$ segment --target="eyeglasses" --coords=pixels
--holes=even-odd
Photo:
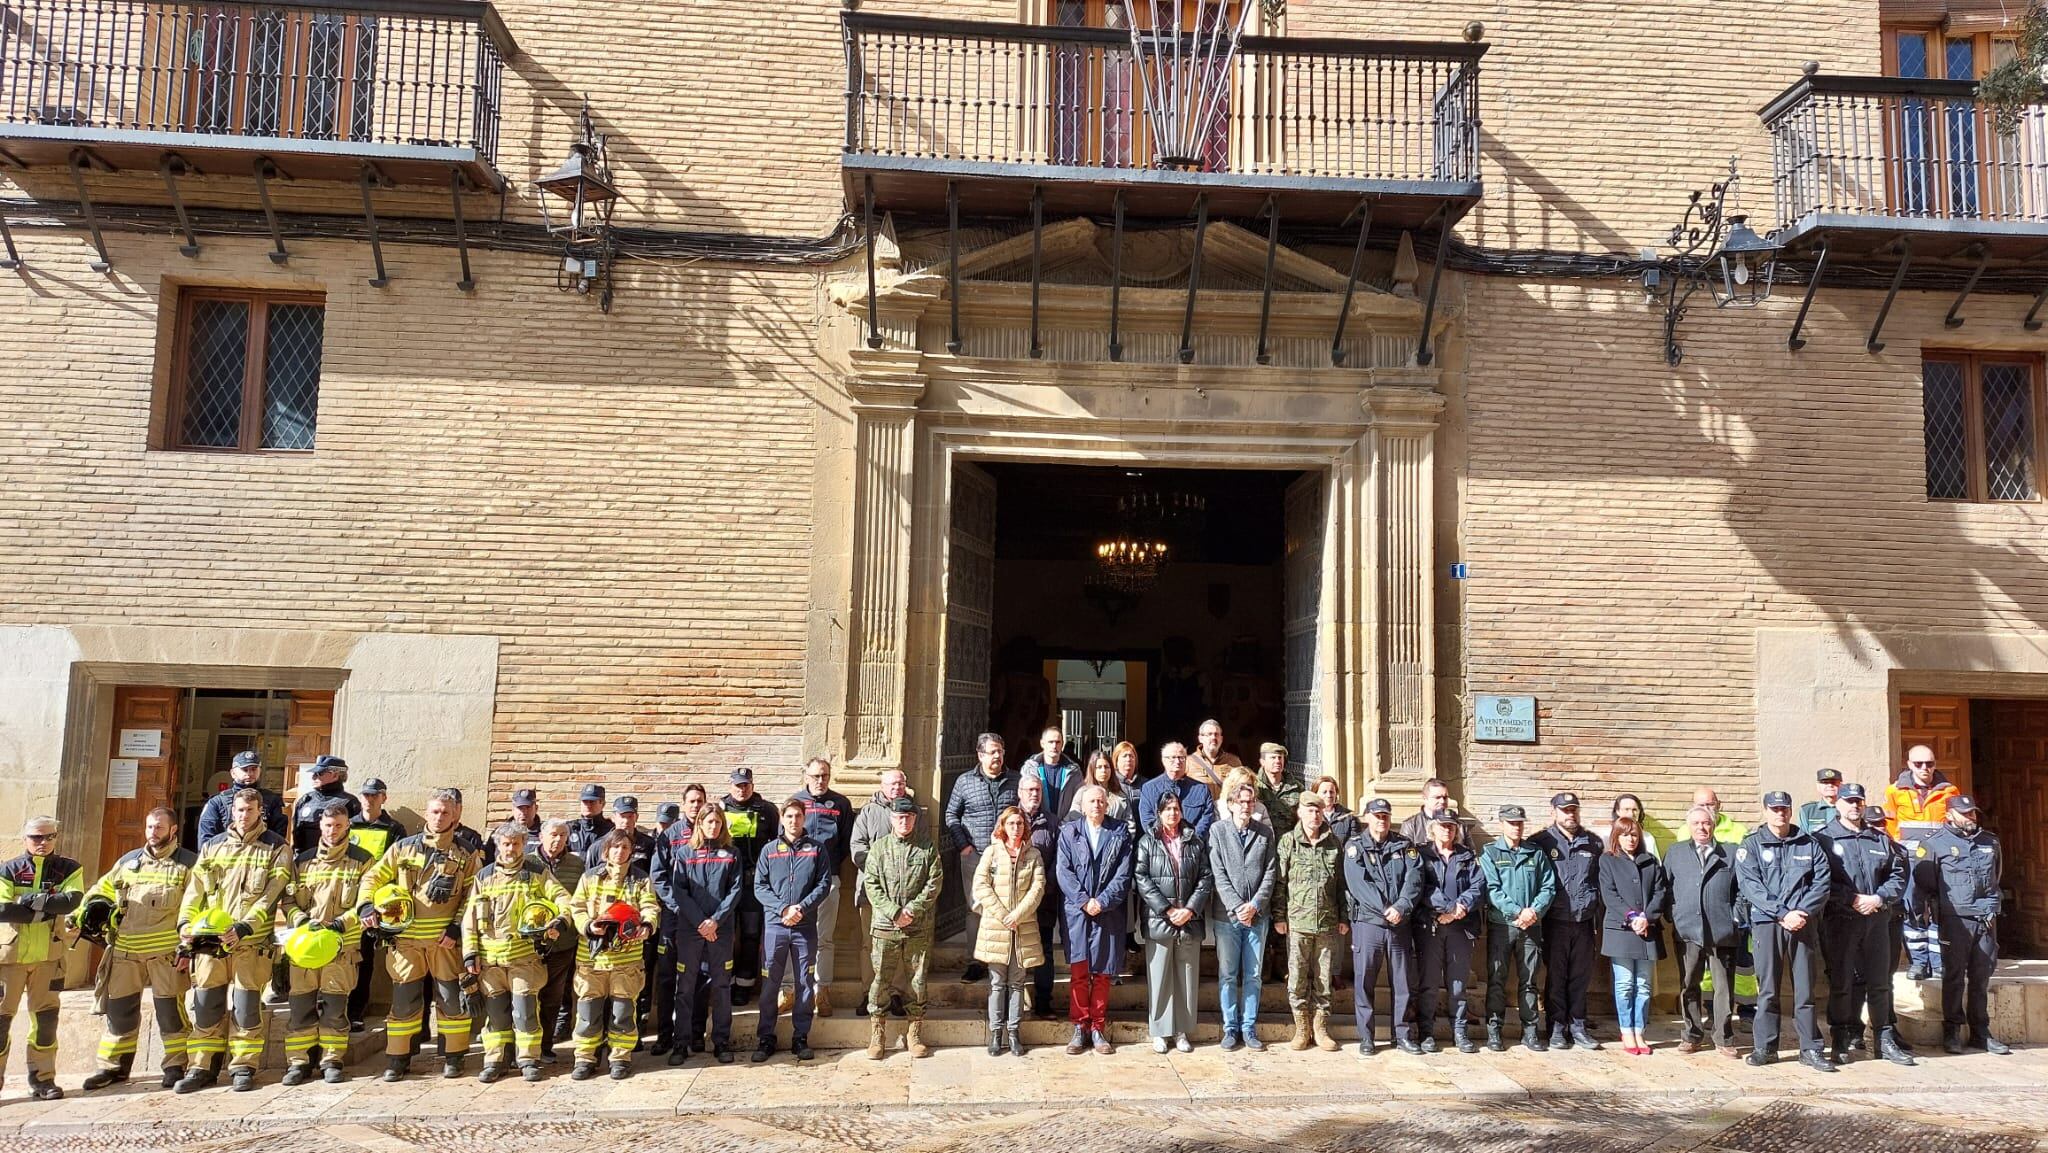
[[[1188,759],[1187,755],[1183,754],[1181,755],[1166,755],[1163,759],[1167,761],[1184,761]]]
[[[1909,762],[1910,767],[1921,768],[1919,767],[1931,768],[1935,767],[1936,762],[1932,760],[1917,760]]]
[[[35,843],[40,843],[50,841],[55,839],[56,834],[26,834],[25,839],[30,842]]]

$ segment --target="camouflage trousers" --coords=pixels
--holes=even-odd
[[[886,1013],[891,995],[901,996],[907,1017],[917,1020],[924,1015],[926,1004],[926,975],[932,940],[929,935],[904,938],[874,938],[871,942],[871,957],[874,976],[868,995],[869,1012],[876,1017]]]

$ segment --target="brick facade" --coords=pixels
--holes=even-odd
[[[489,771],[494,810],[515,784],[538,784],[552,810],[592,778],[669,797],[678,773],[720,786],[726,767],[752,764],[772,797],[795,786],[801,754],[844,751],[832,710],[844,708],[853,405],[830,336],[846,324],[827,287],[857,280],[857,259],[819,270],[719,262],[624,263],[613,314],[556,291],[549,255],[476,251],[476,293],[460,294],[449,247],[386,245],[392,287],[371,289],[363,244],[294,239],[289,266],[271,267],[263,240],[210,238],[194,261],[167,235],[110,231],[115,271],[89,274],[82,230],[16,228],[28,267],[0,284],[0,625],[105,624],[488,634],[501,642]],[[1803,353],[1783,348],[1797,294],[1751,314],[1694,308],[1682,368],[1664,366],[1659,315],[1630,282],[1449,275],[1435,478],[1437,558],[1469,561],[1473,579],[1436,586],[1438,761],[1477,808],[1571,784],[1598,800],[1628,785],[1667,818],[1704,781],[1737,798],[1782,775],[1758,737],[1760,628],[1892,638],[1923,631],[2009,635],[2048,650],[2048,574],[2033,549],[2048,518],[2039,505],[1930,505],[1922,490],[1918,349],[1924,345],[2048,350],[2016,323],[2025,298],[1978,297],[1962,330],[1942,328],[1943,294],[1903,295],[1881,356],[1862,350],[1876,293],[1824,291]],[[1438,4],[1295,0],[1288,35],[1454,39],[1467,15],[1487,22],[1483,99],[1486,199],[1458,233],[1476,246],[1628,253],[1657,244],[1695,188],[1741,161],[1744,206],[1768,216],[1769,150],[1754,111],[1815,59],[1831,72],[1878,71],[1876,7],[1867,3],[1605,3],[1510,0],[1455,15]],[[533,220],[529,181],[555,164],[584,93],[611,139],[626,224],[788,236],[829,234],[845,207],[838,166],[844,104],[838,3],[615,4],[598,21],[532,0],[498,5],[525,52],[508,70],[501,169],[513,183],[507,218]],[[168,297],[179,282],[279,285],[327,293],[318,451],[308,457],[221,457],[147,449]],[[1471,745],[1466,697],[1491,690],[1541,696],[1545,739],[1534,748]],[[299,183],[276,190],[285,211],[352,213],[352,188]],[[194,205],[253,206],[249,182],[217,174],[188,183]],[[1016,4],[870,4],[888,12],[1010,20]],[[446,214],[445,193],[380,192],[388,216]],[[153,176],[94,177],[105,200],[161,201]],[[69,200],[68,180],[47,170],[16,176],[14,193]],[[487,240],[495,198],[470,197],[476,235]],[[0,778],[34,780],[38,766],[15,763]]]

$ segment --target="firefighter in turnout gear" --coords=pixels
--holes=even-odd
[[[194,994],[189,1070],[175,1087],[178,1093],[189,1093],[216,1083],[221,1055],[226,1054],[235,1091],[252,1090],[265,1038],[263,992],[271,980],[271,934],[274,915],[288,890],[292,875],[290,851],[284,839],[264,826],[264,796],[247,787],[233,794],[228,827],[201,847],[179,910],[179,934],[191,956]]]
[[[184,1004],[191,978],[179,958],[178,913],[197,854],[178,845],[179,822],[171,808],[158,807],[145,815],[145,845],[122,856],[90,890],[86,904],[105,903],[105,930],[87,930],[106,945],[96,982],[103,998],[105,1025],[97,1056],[97,1070],[83,1081],[87,1092],[127,1081],[135,1059],[144,991],[152,996],[163,1047],[162,1086],[171,1089],[184,1076],[187,1060],[189,1020]],[[75,919],[88,924],[90,910],[83,907]]]
[[[460,952],[461,916],[479,861],[457,836],[462,804],[452,789],[434,791],[425,811],[425,830],[394,843],[364,876],[358,895],[358,912],[366,929],[375,929],[389,938],[387,964],[393,990],[387,1025],[385,1082],[400,1081],[407,1073],[419,1038],[430,985],[433,994],[444,1077],[460,1076],[472,1026],[461,987],[464,973]],[[411,906],[411,917],[401,926],[384,924],[382,893]]]
[[[51,1100],[63,1097],[55,1082],[59,990],[62,985],[61,955],[56,946],[65,939],[64,919],[80,906],[84,895],[82,870],[76,861],[53,852],[60,825],[51,817],[34,817],[24,824],[25,852],[0,867],[0,1068],[4,1068],[14,1017],[25,995],[31,1017],[26,1061],[33,1099]]]
[[[630,838],[614,838],[607,844],[605,858],[585,872],[570,903],[573,923],[580,935],[574,988],[577,999],[573,1080],[587,1080],[595,1074],[599,1046],[609,1046],[610,1077],[621,1080],[630,1074],[630,1056],[638,1040],[637,997],[646,977],[642,945],[658,925],[659,903],[647,873],[632,864],[633,844]]]
[[[304,1083],[311,1071],[314,1046],[319,1048],[322,1077],[330,1085],[346,1080],[349,1037],[348,1003],[358,978],[362,922],[355,908],[362,877],[375,860],[349,837],[351,815],[347,804],[334,800],[317,817],[316,844],[296,858],[293,891],[283,904],[293,933],[287,937],[289,1026],[285,1047],[289,1066],[281,1081],[288,1086]]]
[[[517,821],[500,825],[493,836],[494,860],[478,873],[464,911],[462,939],[465,968],[478,979],[485,1021],[481,1034],[483,1064],[479,1079],[488,1085],[505,1073],[504,1051],[511,1046],[525,1080],[540,1081],[543,1032],[539,996],[547,981],[547,966],[536,947],[555,940],[573,928],[566,912],[570,898],[548,867],[526,855],[527,829]]]

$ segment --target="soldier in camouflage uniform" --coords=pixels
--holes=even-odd
[[[929,1055],[921,1034],[926,1002],[926,974],[943,871],[933,847],[917,838],[918,805],[908,794],[890,802],[891,834],[872,843],[862,869],[862,888],[871,913],[871,950],[875,977],[868,994],[871,1028],[867,1057],[879,1061],[886,1051],[886,1014],[891,995],[902,996],[908,1020],[904,1046],[915,1058]]]
[[[1319,795],[1302,793],[1297,806],[1298,825],[1280,840],[1278,851],[1278,883],[1273,905],[1280,911],[1277,931],[1287,936],[1287,988],[1295,1029],[1290,1048],[1299,1051],[1314,1045],[1327,1052],[1340,1048],[1330,1031],[1328,1020],[1335,946],[1349,931],[1342,914],[1342,882],[1340,868],[1342,846],[1327,824],[1325,804]]]

